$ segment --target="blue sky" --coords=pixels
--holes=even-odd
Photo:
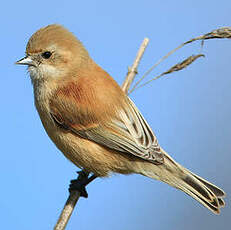
[[[33,104],[32,86],[25,67],[13,65],[15,61],[23,57],[27,40],[40,27],[53,23],[59,23],[65,26],[82,41],[95,61],[114,77],[120,85],[127,71],[127,67],[132,64],[138,48],[144,37],[149,37],[150,43],[139,67],[139,76],[166,53],[188,39],[208,32],[222,26],[231,26],[230,18],[231,4],[230,0],[212,1],[180,1],[147,1],[61,1],[9,1],[1,2],[0,16],[1,24],[1,65],[0,72],[2,84],[0,94],[1,112],[1,160],[0,175],[1,187],[0,206],[1,228],[31,230],[52,229],[68,195],[68,185],[70,180],[76,177],[77,168],[68,161],[49,139],[44,130]],[[211,213],[190,197],[162,183],[137,175],[124,176],[117,175],[107,179],[98,179],[88,186],[89,198],[80,200],[70,220],[67,229],[135,229],[181,230],[228,229],[230,225],[231,201],[230,169],[231,151],[231,127],[230,123],[231,111],[230,98],[231,72],[230,68],[231,52],[231,40],[213,40],[205,42],[203,50],[206,57],[200,59],[184,70],[162,78],[143,88],[134,92],[131,96],[155,132],[162,147],[166,150],[180,163],[194,172],[223,188],[227,194],[227,205],[218,217]],[[191,54],[197,54],[200,50],[200,43],[195,43],[184,48],[161,64],[150,76],[155,76]]]

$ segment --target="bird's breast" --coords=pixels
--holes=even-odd
[[[58,126],[56,124],[51,116],[50,105],[50,99],[52,96],[52,91],[51,87],[47,84],[38,84],[34,85],[34,89],[35,105],[36,107],[43,125],[48,135],[58,148],[66,157],[79,167],[84,168],[100,176],[107,176],[110,172],[131,173],[135,164],[133,161],[129,162],[129,156],[125,156],[108,149],[90,140],[82,138],[68,130],[65,130]],[[55,87],[53,85],[53,90]]]
[[[42,86],[38,89],[34,88],[35,105],[40,117],[42,123],[49,137],[63,154],[76,165],[80,167],[82,166],[81,159],[81,149],[79,145],[80,141],[78,137],[73,138],[73,135],[64,130],[57,126],[52,117],[50,111],[49,103],[50,95],[50,89],[47,89],[45,85],[43,86]]]

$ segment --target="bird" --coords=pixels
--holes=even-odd
[[[225,206],[224,198],[225,192],[213,184],[198,176],[176,162],[159,144],[155,134],[134,103],[122,90],[115,80],[92,59],[80,40],[71,32],[63,26],[58,24],[52,24],[41,28],[30,37],[26,47],[26,56],[15,63],[18,64],[27,65],[34,91],[34,102],[42,123],[48,135],[60,151],[74,164],[88,173],[93,173],[94,177],[107,177],[112,174],[138,174],[161,181],[184,192],[199,202],[214,213],[219,214],[220,208]]]

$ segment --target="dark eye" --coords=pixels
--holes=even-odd
[[[46,59],[49,59],[51,57],[52,53],[48,51],[47,51],[43,53],[42,54],[41,56]]]

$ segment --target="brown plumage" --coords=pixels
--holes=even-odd
[[[69,159],[76,165],[101,177],[107,176],[111,173],[120,173],[124,174],[137,173],[162,181],[187,193],[215,213],[219,213],[220,209],[225,204],[222,198],[226,195],[221,189],[192,173],[177,163],[160,147],[154,134],[149,126],[134,104],[124,93],[116,82],[101,68],[93,61],[81,43],[75,36],[60,25],[51,25],[37,31],[29,40],[26,51],[27,56],[16,63],[21,64],[27,64],[34,88],[35,104],[44,127],[50,137],[56,145],[64,154]]]

